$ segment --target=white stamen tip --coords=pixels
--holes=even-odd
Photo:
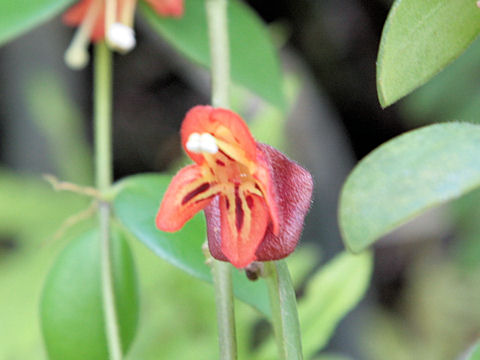
[[[187,142],[186,144],[186,148],[190,151],[196,153],[201,153],[201,144],[200,142],[201,138],[199,133],[192,133],[189,137]]]
[[[214,154],[218,152],[218,147],[216,143],[215,139],[211,134],[207,133],[202,133],[201,136],[200,142],[203,152]]]
[[[66,51],[64,56],[64,60],[67,65],[71,68],[75,70],[80,70],[84,68],[88,64],[89,60],[89,55],[87,50],[83,47],[75,46],[75,45],[69,47]]]
[[[204,152],[207,153],[214,154],[218,152],[218,147],[215,139],[211,134],[205,133],[200,134],[198,133],[192,133],[189,137],[186,146],[187,150],[196,153],[200,153]]]
[[[107,38],[108,44],[116,50],[122,53],[126,53],[130,51],[135,47],[136,43],[134,30],[130,27],[121,23],[113,23],[109,28],[107,34]]]

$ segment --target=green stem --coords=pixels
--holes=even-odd
[[[112,181],[112,127],[111,123],[112,111],[112,54],[103,41],[95,46],[94,83],[94,117],[96,185],[99,191],[103,193],[110,188]],[[111,211],[108,202],[100,201],[99,206],[99,218],[101,250],[101,277],[103,305],[109,356],[111,360],[122,360],[121,344],[114,297],[114,280],[112,270],[112,262],[110,228],[110,221]]]
[[[284,260],[265,263],[265,277],[268,286],[272,315],[272,319],[280,360],[300,360],[303,358],[302,351],[300,329],[297,310],[295,293],[293,287],[287,265]]]
[[[227,0],[206,0],[206,6],[210,48],[212,88],[212,106],[217,107],[229,108],[229,102],[230,66],[228,30],[227,23]],[[232,360],[237,359],[237,353],[234,314],[233,289],[231,275],[231,268],[230,264],[217,261],[212,259],[212,272],[215,290],[215,295],[217,314],[217,320],[219,337],[220,357],[223,360]]]
[[[212,272],[214,284],[217,316],[217,321],[219,336],[220,359],[225,360],[230,360],[237,359],[237,352],[235,326],[234,320],[233,291],[231,272],[231,267],[229,263],[218,261],[212,259]]]
[[[211,62],[212,94],[212,105],[215,107],[220,107],[229,108],[229,103],[230,67],[229,42],[227,20],[227,0],[206,0],[206,4]]]

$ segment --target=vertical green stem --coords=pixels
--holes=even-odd
[[[232,360],[237,359],[236,332],[235,334],[233,291],[231,273],[231,266],[229,263],[213,260],[212,265],[212,270],[215,292],[215,297],[217,316],[217,321],[219,336],[220,359],[225,360]]]
[[[227,20],[227,0],[206,0],[207,19],[208,23],[209,40],[211,64],[212,92],[212,106],[219,107],[229,108],[229,102],[230,68],[229,43]]]
[[[94,83],[94,118],[96,186],[101,193],[108,190],[112,182],[112,127],[111,123],[112,113],[112,55],[105,43],[101,42],[95,46]],[[108,203],[102,201],[99,205],[99,218],[101,249],[101,277],[103,305],[109,356],[111,360],[122,360],[121,344],[114,297],[114,282],[112,270],[112,262],[110,228],[110,208]]]
[[[280,360],[300,360],[303,358],[302,351],[300,329],[297,310],[295,293],[293,287],[287,265],[284,260],[265,263],[265,277],[268,286],[272,315],[272,319]]]
[[[227,0],[206,0],[206,6],[209,36],[211,65],[212,91],[212,106],[217,107],[229,108],[229,102],[230,66],[228,33],[227,20]],[[235,328],[234,313],[233,290],[230,264],[213,260],[212,267],[212,273],[214,282],[220,352],[220,358],[223,360],[232,360],[237,358],[237,352]]]
[[[112,138],[111,140],[112,128],[111,120],[112,116],[112,59],[111,52],[103,42],[95,45],[94,83],[94,122],[95,144],[95,167],[96,185],[99,191],[107,191],[112,182]]]

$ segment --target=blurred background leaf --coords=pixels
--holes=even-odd
[[[64,85],[52,72],[39,72],[30,77],[25,87],[28,106],[32,119],[37,127],[49,143],[50,155],[54,162],[59,178],[64,181],[74,181],[84,185],[92,185],[93,174],[92,155],[88,143],[83,135],[85,131],[83,124],[84,118],[77,107],[68,96]]]
[[[460,55],[480,33],[480,14],[477,10],[475,3],[469,0],[427,0],[423,1],[409,0],[397,0],[393,5],[390,11],[389,16],[384,26],[377,63],[377,82],[378,94],[381,105],[385,107],[390,105],[427,81]]]
[[[0,45],[12,39],[50,19],[61,12],[70,4],[75,0],[37,0],[33,1],[27,0],[17,0],[15,1],[0,1]]]
[[[301,327],[303,338],[303,346],[305,357],[308,358],[326,346],[340,321],[362,300],[369,286],[373,268],[373,256],[369,251],[358,255],[354,255],[347,253],[342,253],[329,262],[310,278],[305,290],[304,296],[299,303],[299,311]]]
[[[278,57],[267,30],[262,21],[249,7],[240,1],[233,0],[228,2],[228,10],[229,22],[231,74],[233,81],[246,87],[283,111],[285,107],[280,68]],[[185,0],[185,15],[180,19],[171,19],[159,16],[145,3],[140,3],[140,10],[152,27],[156,31],[187,57],[204,66],[209,66],[210,60],[207,31],[205,2],[196,0]]]

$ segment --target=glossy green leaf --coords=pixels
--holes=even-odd
[[[390,105],[426,82],[461,54],[477,36],[480,32],[480,12],[474,0],[397,0],[392,7],[384,27],[380,47],[377,64],[377,86],[380,103],[384,107]]]
[[[339,221],[344,241],[347,247],[354,252],[361,251],[387,233],[429,209],[458,197],[480,186],[480,126],[466,123],[449,123],[429,126],[401,135],[380,146],[359,163],[345,182],[340,198]]]
[[[42,329],[48,355],[50,360],[82,360],[86,359],[95,360],[108,360],[108,350],[104,326],[101,287],[100,247],[99,232],[92,230],[72,240],[58,257],[47,278],[42,296],[41,311]],[[112,249],[115,297],[123,349],[125,353],[132,341],[136,331],[138,315],[138,303],[137,284],[132,254],[123,235],[119,230],[114,230],[112,240]]]
[[[373,266],[373,257],[371,253],[367,252],[355,255],[344,252],[336,257],[313,276],[310,280],[305,291],[303,299],[299,303],[299,312],[305,358],[308,358],[315,354],[318,350],[324,348],[333,334],[335,329],[339,323],[359,302],[364,296],[369,285]]]
[[[16,0],[12,1],[8,0],[4,0],[0,2],[0,45],[20,35],[34,27],[50,19],[58,14],[75,0]]]
[[[248,88],[269,102],[282,109],[285,107],[279,63],[274,46],[271,41],[267,30],[258,17],[248,6],[239,1],[231,0],[228,4],[228,12],[231,59],[231,74],[234,81]],[[194,61],[204,66],[209,66],[210,60],[205,5],[205,1],[195,0],[186,0],[184,17],[178,19],[166,18],[158,15],[145,3],[140,4],[141,12],[156,31],[182,53]]]
[[[115,214],[132,235],[141,241],[160,257],[190,274],[203,280],[211,282],[210,268],[205,264],[205,257],[202,250],[202,246],[206,239],[206,227],[203,214],[199,214],[189,221],[185,225],[180,231],[173,233],[167,233],[158,230],[155,225],[155,217],[161,200],[170,182],[171,178],[167,176],[150,174],[131,176],[117,184],[114,205]],[[240,299],[253,306],[269,317],[270,312],[267,289],[263,281],[252,282],[248,280],[243,272],[233,269],[233,282],[235,295]]]

